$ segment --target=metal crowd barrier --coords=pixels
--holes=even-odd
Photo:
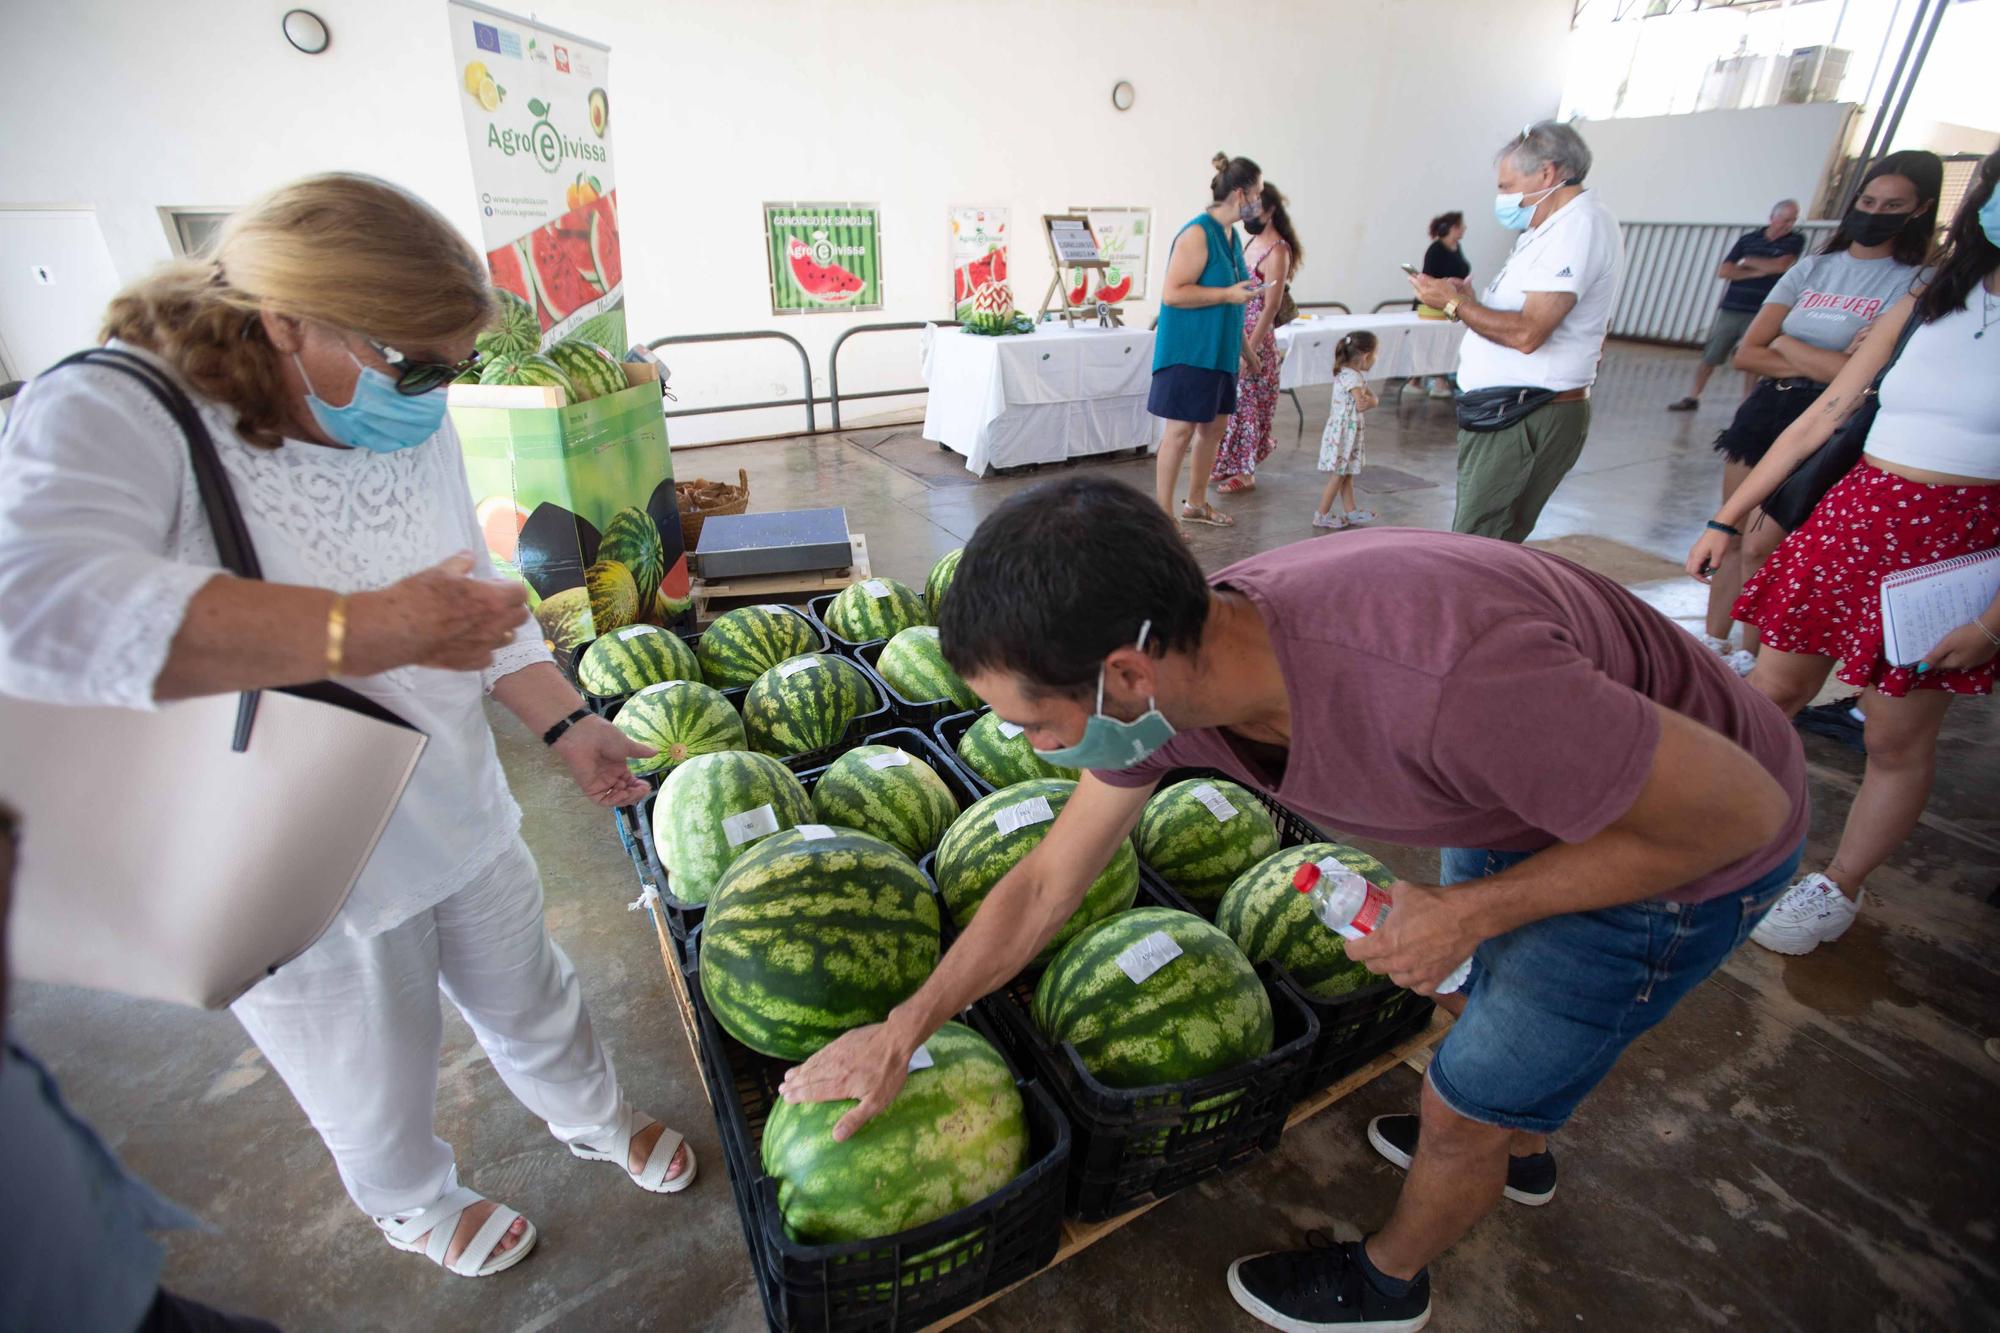
[[[797,406],[805,407],[807,433],[817,433],[810,361],[806,350],[798,340],[787,334],[773,330],[752,330],[746,331],[688,334],[663,337],[646,343],[649,349],[656,350],[664,346],[768,340],[781,341],[790,345],[800,357],[803,379],[803,397],[670,410],[664,413],[667,418],[687,417]],[[838,420],[836,400],[835,425],[837,430]]]

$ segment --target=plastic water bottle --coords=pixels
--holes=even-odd
[[[1336,859],[1331,857],[1300,866],[1293,876],[1293,888],[1307,895],[1314,915],[1325,925],[1350,941],[1363,939],[1375,932],[1388,917],[1392,904],[1388,894]],[[1436,994],[1450,994],[1466,981],[1472,963],[1468,958],[1436,987]]]

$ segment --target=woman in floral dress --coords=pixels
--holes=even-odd
[[[1272,424],[1279,391],[1280,364],[1275,341],[1276,313],[1285,291],[1302,260],[1302,250],[1287,209],[1287,200],[1273,184],[1263,183],[1261,217],[1243,224],[1253,238],[1244,255],[1256,278],[1266,286],[1244,306],[1245,331],[1235,413],[1230,418],[1211,476],[1221,493],[1241,493],[1255,488],[1255,467],[1272,453]]]

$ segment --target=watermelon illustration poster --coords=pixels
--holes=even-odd
[[[453,49],[456,99],[463,113],[485,252],[495,286],[515,293],[536,314],[544,347],[577,335],[621,355],[628,346],[613,157],[613,119],[609,85],[609,52],[605,45],[465,0],[447,4]]]
[[[878,205],[871,203],[832,203],[788,202],[764,204],[764,214],[773,314],[881,310],[880,234]]]
[[[952,267],[954,318],[962,322],[971,314],[973,295],[982,284],[1008,282],[1008,209],[1004,207],[961,207],[951,209],[949,214],[950,232],[949,253]]]
[[[1152,209],[1137,207],[1073,207],[1070,212],[1088,217],[1099,242],[1100,252],[1112,267],[1097,278],[1098,290],[1091,296],[1112,303],[1143,300],[1146,295],[1152,224]],[[1074,288],[1084,276],[1080,269],[1070,273],[1070,285]]]

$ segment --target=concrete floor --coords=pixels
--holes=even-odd
[[[1789,961],[1748,946],[1632,1051],[1559,1139],[1563,1188],[1549,1208],[1504,1205],[1434,1267],[1435,1329],[1705,1328],[1917,1330],[2000,1326],[2000,1125],[1991,1114],[2000,1074],[1980,1042],[1999,1029],[2000,707],[1988,698],[1953,706],[1925,825],[1872,883],[1870,908],[1840,945]],[[543,1231],[538,1254],[494,1281],[458,1281],[389,1248],[351,1207],[315,1134],[233,1020],[33,986],[17,994],[11,1031],[56,1068],[74,1102],[141,1174],[215,1223],[215,1233],[172,1238],[166,1280],[185,1293],[301,1329],[754,1329],[762,1323],[712,1124],[669,999],[651,925],[625,910],[635,887],[607,817],[582,801],[513,720],[496,716],[503,754],[548,884],[548,924],[584,974],[595,1017],[637,1105],[685,1129],[702,1158],[703,1178],[687,1195],[656,1199],[567,1154],[508,1096],[456,1015],[448,1016],[438,1116],[469,1184],[523,1208]],[[1236,1253],[1294,1244],[1308,1227],[1349,1239],[1381,1223],[1401,1179],[1362,1139],[1367,1117],[1414,1106],[1419,1076],[1404,1067],[1287,1136],[1281,1151],[1255,1167],[1177,1198],[964,1325],[977,1330],[1250,1328],[1220,1280]],[[1688,542],[1714,504],[1719,468],[1707,445],[1730,411],[1722,393],[1694,417],[1666,415],[1693,363],[1688,353],[1613,345],[1600,384],[1589,446],[1536,533],[1691,622],[1701,592],[1676,572]],[[909,428],[882,428],[808,442],[763,442],[681,454],[680,473],[721,477],[749,468],[758,509],[838,501],[869,540],[876,570],[913,582],[1028,477],[976,480]],[[1369,450],[1385,522],[1448,527],[1454,457],[1449,405],[1409,395],[1371,416]],[[1326,390],[1307,393],[1304,442],[1293,444],[1291,406],[1280,406],[1280,444],[1254,495],[1223,500],[1240,519],[1234,531],[1196,530],[1194,549],[1207,566],[1308,535]],[[1809,736],[1816,809],[1810,857],[1828,856],[1861,770],[1860,755]],[[1402,874],[1435,874],[1435,854],[1378,848]],[[1102,464],[1144,486],[1149,461]]]

